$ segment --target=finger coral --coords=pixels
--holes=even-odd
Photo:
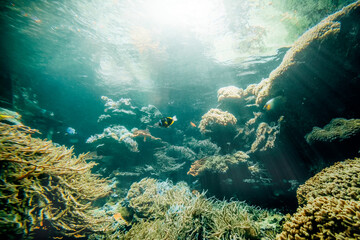
[[[90,157],[86,154],[81,154],[77,157],[74,156],[73,149],[68,149],[63,146],[57,147],[52,142],[31,137],[36,131],[24,126],[0,124],[0,167],[1,171],[0,194],[0,200],[1,206],[6,206],[0,211],[0,215],[5,217],[0,219],[0,229],[7,229],[5,233],[16,232],[24,236],[38,229],[52,229],[57,235],[77,236],[87,234],[91,232],[104,232],[110,224],[112,219],[107,217],[91,204],[95,200],[107,196],[110,192],[109,181],[91,173],[94,162],[86,162]]]

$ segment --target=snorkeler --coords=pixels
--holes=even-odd
[[[177,120],[176,116],[172,116],[174,117],[165,117],[159,120],[158,124],[159,126],[164,127],[166,128],[170,126],[176,121],[177,121]]]

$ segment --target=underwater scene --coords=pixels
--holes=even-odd
[[[304,240],[309,239],[360,239],[360,1],[335,0],[63,0],[3,0],[0,5],[1,54],[0,62],[0,238],[5,240],[20,239],[104,240],[123,239],[145,240],[220,239]]]

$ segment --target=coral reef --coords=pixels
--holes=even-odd
[[[169,145],[163,148],[157,150],[154,154],[154,155],[156,162],[154,165],[157,171],[153,174],[159,175],[163,175],[166,173],[174,172],[180,169],[182,169],[186,162],[195,160],[194,159],[196,154],[190,149],[186,147]]]
[[[222,111],[218,109],[210,109],[207,113],[202,116],[202,119],[199,125],[200,132],[204,134],[208,132],[212,132],[213,131],[217,128],[226,127],[230,126],[230,127],[235,125],[237,121],[236,119],[231,113]]]
[[[162,115],[161,113],[155,106],[151,105],[141,107],[141,108],[133,105],[130,98],[120,98],[117,102],[106,96],[102,96],[101,99],[105,101],[104,110],[107,114],[103,114],[99,116],[98,122],[104,121],[111,122],[118,122],[122,118],[126,117],[127,118],[131,118],[137,125],[142,124],[147,124],[160,118]]]
[[[360,218],[359,214],[360,210],[360,202],[358,201],[338,199],[334,197],[322,197],[317,197],[296,212],[289,221],[284,224],[282,233],[278,235],[276,239],[281,240],[291,240],[296,239],[300,240],[311,239],[360,239]]]
[[[31,137],[36,131],[24,126],[16,125],[12,126],[0,123],[0,167],[1,171],[0,198],[1,206],[6,206],[0,210],[1,219],[0,224],[3,233],[20,232],[25,238],[24,234],[31,238],[28,234],[38,230],[51,229],[55,235],[80,236],[95,232],[105,233],[110,227],[112,220],[101,211],[92,205],[93,201],[109,195],[111,190],[108,180],[91,173],[94,162],[87,162],[90,157],[86,154],[81,154],[76,158],[73,153],[73,149],[68,149],[64,146],[56,147],[52,142]]]
[[[105,138],[111,138],[118,142],[119,143],[124,143],[127,148],[131,151],[134,152],[138,152],[138,143],[134,140],[133,139],[134,134],[126,129],[124,126],[111,126],[113,127],[108,127],[104,129],[103,133],[94,135],[89,137],[86,142],[87,143],[92,143],[97,142]]]
[[[196,154],[197,158],[201,158],[213,155],[218,155],[221,149],[216,144],[212,143],[209,139],[203,140],[196,140],[196,139],[192,137],[188,139],[185,139],[185,145],[189,148]]]
[[[204,167],[203,167],[206,162],[207,159],[206,158],[202,158],[202,159],[197,160],[192,163],[191,166],[191,167],[187,173],[189,175],[195,176],[194,177],[199,175],[199,173],[201,173]]]
[[[244,90],[240,88],[233,86],[227,86],[229,87],[224,87],[219,89],[217,93],[218,97],[218,102],[220,102],[229,99],[235,100],[236,99],[241,99],[243,95]]]
[[[283,232],[276,237],[279,239],[359,239],[360,235],[359,227],[360,225],[360,173],[360,158],[337,163],[330,167],[326,168],[308,180],[298,188],[297,193],[298,202],[300,206],[297,211],[285,224],[283,228]]]
[[[263,210],[248,205],[243,202],[237,202],[233,201],[229,202],[205,198],[204,193],[192,192],[186,184],[181,182],[175,185],[168,181],[162,182],[150,178],[146,178],[132,185],[123,203],[129,211],[133,211],[133,218],[131,222],[131,230],[119,233],[115,233],[107,238],[112,239],[193,239],[273,239],[280,229],[280,223],[283,218],[279,213]]]
[[[259,150],[264,151],[275,146],[275,141],[277,136],[280,132],[280,124],[284,117],[280,117],[277,123],[272,126],[271,126],[265,122],[263,122],[259,124],[255,134],[256,138],[254,142],[253,142],[249,151],[253,153]]]
[[[306,54],[310,55],[315,54],[311,51],[316,48],[323,51],[322,47],[333,46],[334,42],[332,41],[341,41],[342,28],[347,26],[341,26],[341,22],[346,21],[349,15],[357,14],[359,5],[359,2],[352,4],[332,15],[331,15],[323,20],[318,24],[306,32],[296,41],[286,54],[280,66],[273,71],[269,76],[269,78],[262,81],[254,90],[257,96],[256,103],[260,103],[275,93],[280,86],[285,87],[284,81],[288,80],[289,73],[298,69],[300,65],[305,64],[302,62]],[[343,58],[350,56],[343,55],[347,53],[340,53],[343,49],[335,53]],[[312,64],[308,62],[306,64]]]
[[[341,118],[334,119],[322,129],[318,127],[314,127],[310,133],[305,136],[306,141],[310,144],[317,142],[325,142],[342,141],[349,138],[353,137],[360,133],[360,119],[348,119]]]
[[[12,111],[8,109],[2,108],[0,106],[0,121],[3,121],[8,122],[12,124],[19,125],[23,125],[21,121],[21,117],[22,117],[19,113]]]
[[[241,151],[239,151],[235,153],[231,155],[232,154],[222,155],[216,155],[207,157],[196,161],[192,164],[190,169],[188,172],[189,175],[196,176],[206,171],[214,173],[226,173],[231,165],[236,165],[240,163],[245,163],[248,161],[249,157],[247,154]]]
[[[360,158],[356,158],[352,160],[346,160],[342,162],[338,162],[332,166],[324,169],[311,178],[307,180],[304,184],[299,187],[297,191],[297,196],[300,206],[309,202],[313,199],[319,196],[330,196],[346,200],[351,200],[360,201]]]
[[[148,139],[157,141],[161,141],[161,139],[156,137],[152,136],[148,130],[140,130],[134,127],[131,131],[127,130],[124,126],[115,125],[117,126],[108,127],[104,129],[103,133],[94,135],[89,137],[86,142],[87,143],[92,143],[96,142],[100,144],[98,141],[104,139],[112,139],[119,143],[123,143],[131,152],[137,152],[139,151],[138,147],[138,143],[133,139],[141,136],[145,142]]]

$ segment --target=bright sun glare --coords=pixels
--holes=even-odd
[[[175,0],[155,0],[153,1],[147,1],[144,7],[147,15],[157,24],[174,26],[183,27],[189,26],[198,27],[204,27],[209,24],[213,21],[215,12],[217,7],[215,1],[203,0],[181,0],[183,1]]]

